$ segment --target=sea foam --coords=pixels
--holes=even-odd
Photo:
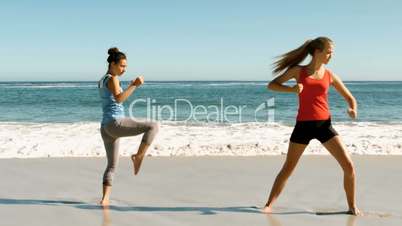
[[[149,150],[148,154],[152,156],[244,156],[267,155],[279,155],[286,154],[290,135],[294,127],[275,123],[212,124],[192,124],[169,122],[162,122],[160,131]],[[48,157],[101,157],[106,155],[100,133],[99,123],[91,122],[69,123],[36,123],[2,122],[0,126],[0,158],[25,158]],[[383,124],[358,122],[350,123],[335,124],[334,127],[338,132],[348,152],[352,154],[363,155],[402,155],[402,124]],[[127,156],[136,151],[141,139],[141,135],[137,136],[120,138],[120,155]],[[306,150],[304,154],[329,154],[317,140],[312,140]]]

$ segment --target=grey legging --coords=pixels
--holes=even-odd
[[[143,122],[134,120],[131,118],[118,118],[111,122],[101,128],[101,134],[104,144],[106,150],[107,160],[107,166],[103,176],[103,184],[106,185],[111,186],[114,172],[117,166],[119,157],[119,137],[133,136],[138,135],[144,133],[142,140],[143,143],[150,145],[152,142],[159,129],[159,124],[156,122]]]

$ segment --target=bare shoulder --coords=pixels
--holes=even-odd
[[[339,75],[335,74],[336,73],[331,73],[331,82],[332,80],[331,84],[334,88],[342,92],[347,89]]]
[[[342,82],[342,81],[339,76],[332,71],[328,69],[327,69],[329,73],[330,77],[331,76],[330,80],[331,78],[331,83],[332,85],[336,85]]]
[[[295,81],[299,81],[299,75],[302,68],[303,67],[299,65],[295,65],[297,66],[294,66],[290,68],[289,67],[289,72],[293,75],[291,76],[297,80]]]
[[[119,84],[120,82],[118,78],[116,77],[118,76],[111,76],[108,82],[111,86],[112,85]]]
[[[299,66],[294,66],[288,69],[282,74],[278,76],[274,79],[274,81],[281,84],[291,79],[296,79],[296,81],[299,81],[299,75],[301,67]]]
[[[108,86],[109,90],[113,91],[111,92],[113,93],[117,93],[120,88],[120,82],[117,76],[111,76],[111,77],[108,82]]]

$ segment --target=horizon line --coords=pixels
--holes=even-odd
[[[145,82],[269,82],[273,80],[271,80],[148,80]],[[0,80],[0,83],[13,82],[98,82],[98,80]],[[402,82],[402,80],[341,80],[344,82]],[[121,82],[128,82],[131,80],[121,80]]]

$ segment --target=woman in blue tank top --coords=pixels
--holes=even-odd
[[[139,172],[142,161],[146,152],[158,131],[160,125],[156,122],[146,122],[138,121],[132,118],[125,117],[123,102],[140,86],[144,83],[144,78],[140,76],[130,82],[126,90],[123,90],[120,85],[119,77],[123,75],[127,66],[127,59],[125,54],[121,52],[116,48],[110,48],[108,51],[109,56],[107,60],[109,64],[107,73],[98,81],[99,94],[101,98],[103,115],[100,130],[106,151],[107,159],[107,166],[103,175],[103,194],[100,204],[104,206],[109,205],[109,201],[114,171],[118,164],[119,152],[119,137],[133,136],[143,134],[142,140],[137,152],[131,156],[135,175]]]

